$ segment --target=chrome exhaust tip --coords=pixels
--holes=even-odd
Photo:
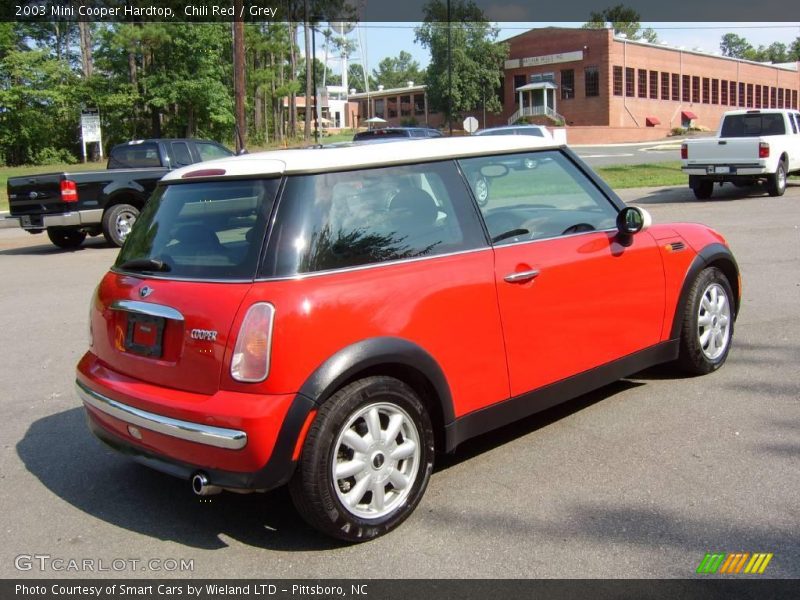
[[[218,494],[222,492],[222,488],[218,486],[210,484],[207,477],[203,472],[198,472],[192,478],[191,483],[193,492],[199,496],[209,496]]]

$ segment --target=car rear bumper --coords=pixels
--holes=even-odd
[[[747,164],[695,164],[681,167],[683,172],[690,175],[706,176],[723,180],[726,178],[734,178],[738,176],[765,176],[770,174],[771,172],[766,165],[755,163],[749,163]]]
[[[204,473],[212,485],[226,488],[266,490],[285,484],[295,470],[298,440],[315,403],[301,394],[265,396],[220,390],[211,396],[161,388],[113,372],[89,352],[78,365],[76,388],[85,408],[90,428],[106,444],[157,470],[186,479],[199,472]]]
[[[103,209],[91,209],[93,210],[73,211],[64,213],[52,214],[19,215],[6,217],[6,226],[19,227],[24,229],[37,231],[51,227],[76,227],[101,224],[103,212]]]

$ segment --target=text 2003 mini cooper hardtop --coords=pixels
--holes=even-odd
[[[372,538],[398,525],[415,509],[428,483],[436,450],[452,451],[463,441],[658,363],[672,361],[690,373],[707,373],[721,366],[729,351],[741,291],[737,265],[722,235],[702,225],[650,225],[648,213],[625,204],[568,149],[522,135],[409,141],[377,145],[283,151],[210,162],[175,171],[163,178],[91,303],[91,347],[78,365],[77,386],[95,433],[108,444],[157,469],[188,479],[200,495],[226,490],[266,490],[288,483],[298,510],[312,525],[331,535],[354,541]],[[469,182],[490,179],[488,200],[479,208]]]

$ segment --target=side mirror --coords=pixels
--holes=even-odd
[[[621,236],[630,236],[647,229],[652,223],[652,218],[646,210],[639,207],[629,206],[619,212],[616,223],[618,230]]]

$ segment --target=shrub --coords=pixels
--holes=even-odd
[[[34,155],[33,160],[34,164],[41,165],[49,165],[66,163],[67,164],[74,164],[78,162],[74,155],[66,149],[59,149],[48,146],[41,149]]]

